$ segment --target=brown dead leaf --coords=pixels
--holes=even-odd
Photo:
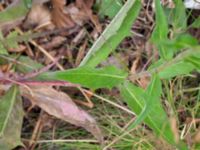
[[[192,142],[193,141],[195,143],[200,143],[200,129],[198,129],[198,130],[193,138]]]
[[[146,89],[150,82],[150,77],[146,76],[142,77],[138,80],[137,81],[142,88],[145,89]]]
[[[94,15],[91,8],[94,2],[94,0],[78,0],[74,2],[73,2],[66,6],[66,1],[64,0],[51,0],[51,6],[50,8],[45,5],[45,3],[37,2],[34,3],[30,11],[24,24],[24,27],[28,29],[31,28],[46,25],[54,25],[58,28],[71,28],[75,26],[76,25],[82,26],[86,21],[91,20],[94,25],[95,25],[96,29],[99,33],[103,30],[96,15]]]
[[[23,25],[24,28],[27,29],[33,28],[44,25],[45,24],[51,24],[51,15],[48,9],[41,4],[36,4],[34,5],[33,5],[29,13],[28,14],[26,19]]]
[[[35,104],[39,106],[42,109],[49,114],[66,121],[71,123],[77,126],[81,126],[94,135],[97,140],[102,143],[103,141],[103,137],[99,128],[96,122],[93,117],[92,117],[86,112],[80,108],[76,106],[76,105],[66,93],[60,92],[57,91],[51,87],[43,86],[40,87],[36,86],[31,86],[30,89],[29,89],[25,87],[21,86],[20,89],[22,95],[30,100]]]
[[[174,138],[176,143],[180,142],[179,141],[179,137],[178,128],[176,117],[171,117],[170,119],[170,123],[172,131],[174,134]]]
[[[53,23],[59,28],[63,27],[66,28],[70,28],[74,26],[75,24],[73,20],[71,18],[69,14],[64,13],[64,9],[66,2],[65,0],[51,0],[52,4],[53,9],[52,7],[51,18]]]
[[[80,12],[84,13],[92,22],[95,26],[97,31],[100,33],[102,30],[102,28],[100,24],[97,16],[93,14],[91,6],[92,8],[94,1],[95,0],[76,0],[75,4],[77,8],[78,7],[80,10]]]
[[[11,52],[24,52],[26,50],[26,46],[22,45],[23,44],[18,44],[18,47],[16,48],[8,48],[8,51]]]
[[[76,6],[80,8],[83,8],[85,6],[89,9],[91,9],[92,5],[93,7],[94,0],[76,0]]]
[[[161,4],[168,8],[175,8],[175,4],[173,0],[161,0]]]
[[[133,61],[130,71],[133,75],[134,74],[137,72],[138,65],[140,60],[140,57],[138,57]]]
[[[82,58],[83,59],[85,52],[87,44],[88,43],[86,39],[83,44],[79,49],[76,59],[75,64],[75,66],[78,66],[81,62]]]
[[[73,3],[69,4],[64,10],[64,13],[69,15],[72,19],[77,25],[82,26],[84,23],[85,22],[88,20],[89,20],[89,18],[87,14],[83,11],[82,11]]]

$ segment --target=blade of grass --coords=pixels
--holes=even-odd
[[[168,39],[168,32],[169,32],[167,20],[165,13],[161,5],[161,4],[160,0],[155,0],[155,5],[156,21],[156,25],[153,32],[151,36],[151,41],[156,45],[159,50],[160,54],[161,57],[165,59],[167,58],[171,58],[172,57],[171,53],[168,53],[171,51],[167,51],[165,47],[164,48],[162,44],[159,44],[160,41],[164,41]]]
[[[149,113],[154,107],[157,103],[159,103],[162,91],[161,88],[161,84],[160,79],[156,76],[154,76],[151,82],[151,83],[147,89],[147,91],[145,93],[145,97],[146,101],[144,106],[142,110],[135,121],[130,125],[128,129],[130,130],[134,128],[139,124],[147,117]]]
[[[161,84],[160,80],[157,76],[153,78],[151,83],[146,92],[144,91],[140,88],[128,82],[126,82],[122,85],[120,87],[121,94],[124,99],[127,103],[129,107],[132,111],[138,115],[137,121],[133,123],[129,128],[130,129],[134,128],[137,125],[142,121],[144,120],[144,123],[148,125],[154,131],[157,136],[161,136],[162,137],[171,144],[176,146],[185,149],[185,145],[181,143],[182,144],[176,144],[173,132],[172,132],[169,120],[165,112],[159,99],[160,96],[162,91],[161,90]]]

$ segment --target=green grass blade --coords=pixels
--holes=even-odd
[[[179,0],[174,0],[175,6],[174,11],[173,9],[171,14],[172,16],[172,25],[174,29],[174,31],[176,31],[180,32],[180,30],[183,30],[187,28],[187,18],[186,11],[183,1]]]
[[[14,86],[7,92],[5,96],[3,96],[0,100],[0,149],[12,149],[16,147],[17,146],[22,145],[20,135],[21,137],[21,130],[23,119],[23,114],[22,101],[18,96],[18,90],[16,86]]]
[[[169,122],[167,121],[168,119],[159,101],[158,103],[156,103],[153,110],[152,109],[151,116],[149,113],[148,115],[145,119],[144,122],[150,127],[154,130],[157,135],[160,135],[166,139],[167,139],[167,141],[173,142],[173,139],[172,141],[170,140],[173,135],[169,127]],[[121,92],[122,96],[127,103],[130,109],[138,115],[141,113],[145,106],[146,102],[144,95],[145,95],[145,92],[140,92],[143,90],[130,83],[126,83],[122,86],[121,87]],[[165,137],[165,134],[162,132],[166,132],[166,128],[168,128],[170,135],[167,135],[171,138]],[[153,116],[153,113],[157,113],[155,114]],[[154,111],[155,109],[156,111],[156,112]],[[137,92],[140,91],[139,93]]]
[[[130,35],[130,30],[134,21],[138,15],[141,7],[141,3],[140,0],[128,0],[118,13],[114,18],[110,24],[105,30],[95,43],[93,45],[81,63],[80,66],[87,66],[94,67],[107,58],[110,53],[114,50],[116,49],[116,48],[120,43],[126,36]]]
[[[165,13],[161,5],[161,4],[160,0],[155,0],[156,21],[156,25],[153,32],[151,36],[151,41],[158,47],[160,54],[161,57],[167,59],[165,58],[169,58],[172,57],[172,53],[169,53],[166,49],[165,47],[158,43],[164,41],[168,39],[168,32],[169,32],[167,20]]]
[[[139,114],[137,118],[134,122],[134,123],[129,126],[130,131],[131,129],[136,127],[139,124],[147,117],[149,113],[154,107],[158,102],[159,104],[161,93],[162,93],[160,80],[159,79],[157,76],[154,76],[146,92],[145,93],[145,99],[146,101],[144,106],[140,114]]]
[[[174,135],[171,129],[170,123],[168,118],[165,112],[159,99],[161,92],[161,85],[160,80],[158,77],[154,77],[154,78],[151,83],[146,92],[142,89],[128,82],[126,82],[122,85],[120,89],[121,93],[122,96],[127,103],[129,107],[133,112],[137,114],[138,118],[137,124],[141,122],[140,121],[144,119],[144,123],[148,125],[154,131],[157,136],[160,136],[170,143],[170,144],[182,147],[184,149],[186,149],[184,144],[182,145],[176,145],[175,141],[174,140]],[[136,123],[135,123],[128,128],[130,128],[135,127]]]
[[[92,68],[84,67],[77,68],[64,71],[60,71],[48,73],[43,73],[45,74],[40,75],[41,78],[55,80],[61,80],[68,81],[74,83],[76,83],[86,87],[95,89],[100,88],[111,88],[121,83],[126,79],[127,75],[125,72],[113,66],[108,66],[108,67],[97,69]]]

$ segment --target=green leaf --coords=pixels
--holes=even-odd
[[[174,139],[173,134],[170,127],[169,121],[165,112],[162,107],[161,102],[157,99],[160,98],[161,90],[161,84],[158,78],[156,76],[156,78],[152,80],[151,84],[146,92],[132,84],[127,82],[123,85],[121,87],[121,92],[122,96],[127,103],[129,107],[132,111],[138,115],[140,115],[142,111],[146,108],[144,123],[154,130],[155,133],[159,136],[161,136],[169,142],[169,143],[174,144]],[[151,103],[152,100],[156,103],[150,104],[150,106],[147,106],[147,104]],[[152,97],[148,97],[149,94]]]
[[[200,28],[200,16],[196,19],[195,20],[190,26],[194,28]]]
[[[127,76],[127,73],[112,66],[108,66],[108,67],[97,69],[85,67],[75,68],[77,69],[72,69],[64,71],[60,71],[41,74],[40,77],[44,79],[59,80],[69,81],[70,82],[79,84],[86,87],[95,89],[98,88],[111,88],[123,82]]]
[[[2,32],[0,30],[0,54],[5,55],[3,54],[8,54],[7,50],[5,49],[3,43],[2,42],[4,38]]]
[[[192,55],[194,56],[191,56],[185,59],[185,62],[188,62],[194,65],[195,69],[196,69],[200,71],[200,56],[196,55]]]
[[[28,9],[26,5],[23,0],[20,0],[18,4],[5,10],[5,11],[0,12],[0,27],[3,24],[5,24],[9,22],[25,16],[26,16],[26,14],[28,11]]]
[[[162,91],[161,88],[161,84],[159,78],[156,76],[154,76],[144,95],[145,104],[142,110],[135,121],[134,122],[134,123],[129,126],[130,131],[131,129],[136,127],[139,124],[148,116],[152,109],[154,109],[154,105],[155,107],[157,103],[160,103],[160,99]]]
[[[20,72],[21,73],[26,73],[31,72],[35,70],[43,68],[44,66],[36,61],[33,60],[29,57],[25,56],[21,56],[16,60],[20,62],[21,63],[18,63],[14,66],[16,66],[16,70]]]
[[[148,69],[148,72],[151,74],[157,73],[159,74],[160,78],[168,79],[179,75],[183,75],[188,74],[196,69],[198,70],[198,63],[197,61],[199,60],[200,52],[199,46],[194,46],[187,50],[183,51],[176,56],[176,57],[172,59],[167,61],[162,59],[162,58],[156,62],[151,65]]]
[[[181,50],[181,49],[188,48],[195,46],[199,45],[198,44],[198,40],[192,36],[188,34],[181,34],[177,35],[174,39],[161,41],[160,44],[164,45],[164,47],[169,48],[167,49],[173,50],[174,53]]]
[[[27,8],[31,8],[32,4],[32,0],[23,0],[25,5],[26,5]]]
[[[14,32],[10,32],[6,38],[5,38],[3,42],[5,43],[2,43],[6,46],[4,47],[11,48],[17,48],[18,46],[18,44],[16,40],[14,39],[18,37],[18,32],[16,31],[12,31]]]
[[[160,78],[167,79],[177,76],[182,75],[188,74],[195,69],[195,66],[192,64],[188,62],[183,61],[179,61],[181,62],[178,62],[167,67],[161,71],[159,73]]]
[[[185,145],[181,140],[180,143],[176,144],[174,137],[174,133],[172,132],[169,120],[166,113],[163,108],[160,100],[161,94],[162,92],[160,78],[159,80],[158,76],[154,76],[151,82],[146,91],[128,82],[126,82],[122,85],[120,87],[121,94],[123,98],[127,103],[129,107],[138,117],[136,121],[129,128],[129,129],[135,127],[135,125],[139,124],[144,119],[144,123],[150,127],[155,133],[158,137],[160,136],[166,140],[166,141],[175,146],[182,149],[188,149]]]
[[[165,13],[161,5],[160,0],[155,0],[155,4],[156,18],[156,25],[153,32],[151,36],[151,41],[158,47],[160,54],[161,57],[165,59],[168,58],[172,57],[172,53],[169,53],[166,48],[161,45],[163,44],[159,44],[160,41],[164,41],[168,39],[168,32],[169,32],[167,20]]]
[[[128,0],[115,17],[109,25],[98,39],[93,45],[81,63],[80,66],[87,66],[94,67],[98,65],[101,62],[106,59],[111,52],[116,49],[116,48],[120,43],[126,36],[130,35],[130,30],[134,21],[138,15],[141,7],[141,3],[140,0]]]
[[[175,7],[171,12],[172,25],[174,29],[174,31],[176,31],[180,32],[180,30],[183,30],[187,28],[187,18],[185,6],[183,2],[184,1],[178,0],[174,0],[175,6]]]
[[[156,25],[155,28],[152,34],[152,38],[153,40],[160,39],[158,40],[162,39],[166,39],[168,35],[169,30],[168,29],[168,25],[166,16],[164,11],[161,5],[161,4],[160,0],[155,0],[155,7],[156,19],[156,23],[155,21]]]
[[[6,95],[1,98],[0,101],[0,149],[5,150],[10,150],[20,145],[23,145],[21,141],[21,130],[23,118],[24,113],[23,112],[22,101],[18,94],[18,88],[15,86],[13,86],[6,94]]]
[[[102,16],[107,16],[111,19],[116,15],[123,5],[122,2],[122,0],[101,0],[98,5],[100,5],[99,11],[99,15],[101,16],[104,15]]]

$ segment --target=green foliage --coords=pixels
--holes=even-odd
[[[194,65],[196,70],[200,71],[200,55],[193,55],[191,56],[186,58],[185,61],[186,62],[188,62]]]
[[[16,40],[14,40],[17,36],[18,38],[18,32],[16,31],[12,31],[14,32],[10,32],[6,38],[4,39],[3,43],[6,49],[7,48],[17,48],[18,46],[18,44]]]
[[[18,59],[18,62],[19,60],[20,64],[17,64],[15,66],[17,71],[19,71],[21,73],[26,73],[34,71],[43,68],[41,67],[45,67],[44,66],[36,61],[33,60],[28,57],[24,56],[20,56]],[[23,64],[25,65],[20,65]]]
[[[155,27],[151,37],[151,41],[157,48],[159,52],[159,57],[157,61],[151,64],[146,72],[151,76],[151,82],[145,91],[143,89],[129,82],[127,78],[127,73],[113,66],[94,68],[107,58],[117,47],[124,38],[130,35],[130,30],[141,9],[141,0],[128,0],[122,8],[122,0],[104,0],[99,4],[100,8],[100,14],[107,16],[114,19],[112,21],[91,48],[86,56],[81,63],[80,67],[63,71],[47,72],[38,76],[37,80],[58,80],[67,81],[78,84],[85,87],[94,89],[101,88],[111,88],[120,85],[120,91],[123,98],[128,105],[129,108],[137,115],[137,119],[129,126],[129,130],[134,128],[142,122],[143,122],[149,127],[150,127],[157,137],[162,137],[169,143],[175,147],[181,149],[187,149],[187,147],[179,141],[175,141],[175,136],[172,131],[170,122],[167,113],[163,107],[161,99],[161,95],[164,96],[164,91],[162,91],[162,79],[170,79],[178,76],[190,74],[193,71],[200,71],[200,53],[198,40],[184,32],[187,28],[187,18],[184,5],[182,1],[176,0],[174,1],[176,6],[175,9],[171,9],[171,13],[167,16],[159,0],[155,0],[155,14],[156,18]],[[21,100],[18,97],[18,90],[16,86],[13,86],[0,101],[0,149],[11,149],[19,145],[22,145],[20,139],[20,134],[23,116]],[[0,13],[0,25],[21,17],[25,15],[31,4],[30,0],[20,1],[19,5],[18,5]],[[26,34],[22,36],[18,36],[16,32],[11,32],[5,39],[1,33],[0,38],[0,54],[8,54],[6,48],[16,48],[19,41],[25,41],[31,37],[37,37],[38,35],[30,36],[30,34]],[[22,62],[23,66],[18,64],[14,65],[16,70],[21,73],[26,73],[43,67],[42,65],[25,57],[20,57],[18,62]],[[200,27],[199,18],[190,26],[195,27]]]
[[[130,0],[128,0],[115,17],[110,24],[105,30],[102,34],[93,45],[89,51],[86,56],[81,63],[80,66],[87,66],[94,67],[98,65],[101,62],[106,59],[111,52],[116,49],[116,48],[120,43],[126,36],[130,35],[130,30],[134,21],[138,15],[141,7],[141,3],[140,0],[134,0],[136,1]]]
[[[199,17],[196,19],[195,20],[191,25],[191,27],[195,28],[199,28],[200,26],[200,17]]]
[[[13,31],[11,32],[5,37],[3,36],[1,32],[0,33],[0,54],[8,54],[7,49],[10,48],[15,49],[13,48],[18,48],[18,42],[26,41],[31,38],[32,38],[33,35],[29,34],[31,33],[26,33],[23,35],[18,35],[18,32],[17,31]]]
[[[136,126],[144,120],[149,114],[156,104],[160,103],[160,97],[162,92],[161,89],[161,83],[158,77],[156,76],[154,76],[152,80],[150,85],[148,87],[146,91],[141,95],[143,98],[145,102],[144,102],[145,104],[137,118],[134,122],[134,123],[129,126],[129,129],[135,128],[135,126]]]
[[[2,34],[2,32],[0,32],[0,54],[8,54],[6,49],[5,49],[3,44],[2,43],[2,42],[4,38]]]
[[[18,4],[15,6],[5,10],[5,11],[0,12],[0,25],[3,24],[8,23],[6,22],[12,21],[25,16],[28,11],[27,5],[25,4],[24,0],[22,0],[24,1],[20,0]]]
[[[126,79],[127,75],[128,74],[121,70],[120,70],[115,67],[111,66],[108,66],[108,67],[97,69],[85,67],[75,68],[77,69],[72,69],[64,71],[59,71],[50,73],[46,73],[39,76],[42,78],[47,79],[70,81],[69,82],[80,84],[83,86],[90,88],[96,89],[97,88],[111,88],[121,83]]]
[[[13,86],[6,94],[6,95],[1,98],[0,101],[0,149],[5,150],[9,150],[14,148],[20,145],[24,145],[21,142],[21,130],[23,118],[23,114],[22,101],[19,97],[18,88],[15,86]]]
[[[172,58],[173,54],[172,52],[167,49],[166,48],[166,47],[161,44],[160,43],[160,42],[168,40],[168,35],[169,31],[167,19],[164,11],[160,3],[160,0],[155,0],[155,6],[156,16],[156,20],[155,24],[156,23],[155,27],[151,36],[151,40],[157,47],[159,51],[161,58],[166,59],[168,59]]]
[[[96,4],[99,10],[98,14],[101,16],[107,16],[111,19],[116,15],[123,5],[122,2],[122,0],[100,0],[96,2]]]
[[[144,121],[149,127],[153,129],[156,134],[163,137],[169,142],[174,145],[174,137],[172,132],[171,129],[168,118],[163,108],[162,107],[160,100],[161,90],[161,85],[160,81],[158,77],[155,77],[152,81],[147,90],[148,91],[144,91],[140,88],[132,84],[127,82],[123,85],[121,87],[121,92],[122,96],[127,103],[130,109],[138,115],[138,118],[142,116],[141,120],[142,119],[144,119]]]
[[[32,0],[23,0],[25,5],[27,8],[31,8],[32,4]]]
[[[187,18],[186,11],[183,1],[179,0],[174,0],[175,6],[175,8],[170,10],[170,16],[173,28],[174,31],[179,32],[182,30],[186,29],[187,27]]]
[[[183,61],[179,61],[181,62],[175,63],[167,67],[162,71],[159,72],[159,77],[165,79],[169,79],[176,76],[188,74],[195,69],[195,66],[188,62]]]
[[[198,40],[195,38],[188,34],[184,33],[185,34],[180,34],[175,37],[174,38],[169,40],[169,39],[162,41],[159,43],[168,49],[168,51],[172,51],[174,53],[179,51],[184,48],[191,48],[193,46],[197,46],[198,44]]]

